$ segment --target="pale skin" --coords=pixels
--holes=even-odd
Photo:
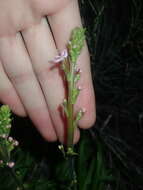
[[[49,141],[54,141],[58,140],[63,142],[65,137],[65,127],[59,110],[59,106],[62,103],[65,96],[65,88],[62,77],[59,71],[59,66],[52,69],[53,65],[50,61],[58,54],[58,50],[61,51],[65,48],[70,36],[71,30],[76,27],[82,25],[77,0],[1,0],[0,3],[0,101],[4,104],[8,104],[14,113],[23,117],[28,116],[32,121],[35,126],[44,138]],[[85,46],[78,60],[78,67],[82,70],[81,77],[79,84],[82,88],[75,107],[75,112],[81,108],[85,108],[86,112],[82,119],[79,122],[79,127],[85,129],[91,127],[95,121],[95,98],[91,76],[89,55],[87,46]],[[80,134],[79,129],[75,130],[74,143],[75,143],[79,140]]]

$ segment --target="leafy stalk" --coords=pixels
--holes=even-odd
[[[85,31],[83,28],[77,27],[72,31],[70,40],[67,46],[68,52],[68,57],[65,59],[64,60],[62,64],[62,68],[65,74],[65,78],[67,83],[67,99],[65,99],[63,104],[66,117],[67,117],[67,154],[74,155],[73,147],[73,143],[74,131],[77,126],[78,119],[79,120],[80,120],[83,114],[81,109],[78,114],[77,112],[76,118],[74,115],[74,104],[75,104],[80,91],[76,85],[78,81],[80,78],[80,70],[77,70],[77,62],[78,56],[79,56],[84,45],[85,35],[84,36]]]
[[[69,168],[71,176],[72,181],[70,186],[69,189],[77,190],[77,178],[75,170],[75,160],[73,156],[78,154],[74,152],[74,147],[73,143],[74,133],[75,129],[77,128],[78,122],[81,118],[84,112],[82,109],[75,115],[74,106],[78,97],[80,90],[77,86],[77,83],[80,79],[80,69],[77,69],[77,62],[78,56],[79,56],[84,45],[85,35],[84,36],[85,31],[83,28],[77,27],[72,31],[70,40],[67,46],[67,50],[63,51],[60,56],[56,56],[54,63],[55,62],[60,62],[62,61],[61,67],[64,72],[64,78],[66,82],[67,86],[67,97],[63,102],[64,113],[66,117],[67,123],[67,135],[66,152],[63,145],[60,145],[59,148],[62,152],[64,156],[64,157],[68,158]]]
[[[24,190],[24,186],[20,179],[17,176],[13,168],[13,167],[15,163],[11,161],[10,162],[11,157],[11,153],[15,146],[18,146],[18,141],[14,140],[13,138],[9,136],[11,127],[11,121],[12,121],[11,117],[11,113],[10,108],[6,105],[4,105],[0,107],[0,167],[4,168],[4,167],[8,169],[8,170],[18,187],[20,187],[21,190]]]

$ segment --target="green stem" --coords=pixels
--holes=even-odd
[[[67,123],[68,121],[67,138],[67,148],[72,148],[73,150],[73,146],[74,130],[74,106],[72,102],[73,93],[74,83],[74,64],[70,63],[70,67],[71,77],[69,82],[68,83],[68,108],[69,114],[68,119]]]
[[[68,127],[68,131],[67,146],[69,148],[73,148],[73,136],[74,132],[73,127],[73,113],[72,115],[73,111],[73,105],[69,104],[68,107],[69,112]]]
[[[72,180],[70,189],[75,190],[77,190],[77,178],[75,170],[75,157],[69,157],[68,161],[69,163],[69,169],[71,169],[71,172]]]

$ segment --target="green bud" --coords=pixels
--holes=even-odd
[[[77,123],[83,116],[85,112],[84,108],[83,110],[82,108],[77,114],[76,116],[75,123]]]
[[[75,88],[73,90],[72,100],[71,103],[74,104],[75,104],[80,91],[79,89]]]
[[[11,126],[11,113],[10,108],[6,105],[4,105],[0,107],[0,160],[3,160],[4,162],[5,163],[9,161],[10,157],[11,151],[14,149],[15,145],[14,141],[12,137],[9,137]]]
[[[74,151],[70,146],[67,151],[67,155],[70,156],[77,156],[79,154],[75,152]]]
[[[77,81],[81,80],[80,79],[80,74],[78,73],[75,75],[74,82],[76,85]]]
[[[69,42],[68,47],[70,59],[71,63],[74,63],[75,64],[79,55],[80,55],[82,49],[84,45],[85,37],[85,29],[84,29],[80,27],[76,27],[72,32],[70,41]]]
[[[65,75],[67,75],[69,71],[69,66],[67,62],[63,62],[61,65],[61,69],[64,71]]]
[[[11,115],[10,109],[7,105],[3,105],[2,107],[1,105],[0,112],[0,136],[4,134],[7,136],[9,135],[10,131],[10,127],[7,126],[10,126],[11,121],[11,117],[10,119]]]
[[[66,155],[65,150],[63,145],[59,145],[58,147],[59,149],[62,153],[65,158]]]
[[[69,115],[67,107],[67,100],[65,98],[62,105],[63,105],[64,112],[68,118]]]

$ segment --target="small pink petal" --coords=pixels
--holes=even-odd
[[[82,112],[85,113],[87,110],[84,108],[82,108]]]
[[[51,62],[58,63],[64,60],[63,58],[59,56],[60,57],[56,56],[54,60]]]
[[[61,56],[64,58],[67,58],[68,57],[68,53],[67,49],[65,49],[61,52]]]
[[[82,73],[82,70],[80,68],[76,68],[76,72],[78,73]]]
[[[57,63],[61,62],[62,61],[66,58],[68,57],[68,52],[65,48],[60,54],[56,56],[52,62]]]
[[[77,90],[82,90],[82,87],[80,86],[76,87],[79,89]]]

